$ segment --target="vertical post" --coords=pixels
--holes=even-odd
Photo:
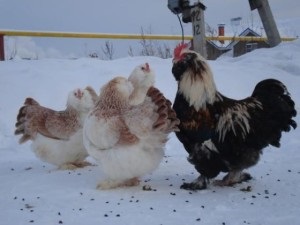
[[[273,16],[271,10],[268,0],[249,0],[249,2],[251,10],[257,9],[258,11],[265,30],[268,40],[270,47],[274,47],[281,43],[281,38],[279,33]]]
[[[5,60],[4,47],[4,35],[2,34],[0,34],[0,61],[4,61]]]
[[[206,44],[205,31],[204,12],[205,7],[203,4],[199,3],[197,5],[197,3],[192,7],[191,8],[191,15],[193,31],[193,47],[195,51],[200,53],[204,58],[207,58]]]

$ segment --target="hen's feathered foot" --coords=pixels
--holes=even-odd
[[[248,173],[244,173],[241,171],[231,171],[225,176],[224,177],[222,180],[218,180],[214,181],[214,184],[218,186],[232,186],[237,183],[241,183],[245,181],[251,180],[252,178],[252,176]]]
[[[209,181],[207,177],[200,175],[202,176],[200,176],[192,182],[190,183],[183,183],[180,188],[183,189],[196,191],[194,190],[202,190],[207,188],[207,184]]]
[[[140,180],[139,179],[135,177],[135,178],[128,179],[124,181],[116,180],[106,180],[101,182],[97,185],[97,189],[104,190],[106,190],[121,187],[125,187],[138,186],[140,184]]]
[[[79,162],[67,163],[60,166],[59,167],[58,169],[63,170],[74,170],[80,168],[86,167],[87,166],[91,166],[92,164],[86,161],[83,161]]]

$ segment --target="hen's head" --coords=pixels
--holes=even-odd
[[[196,79],[196,76],[202,76],[209,69],[205,59],[198,53],[194,51],[189,49],[189,47],[187,43],[183,43],[178,45],[177,46],[174,50],[174,54],[172,72],[174,76],[177,81],[180,81],[185,73],[185,72],[189,72],[193,74]]]
[[[67,102],[67,106],[76,109],[77,111],[84,112],[89,111],[95,104],[97,97],[98,97],[96,93],[92,88],[88,86],[84,89],[80,89],[80,88],[75,89],[69,93]]]
[[[148,88],[154,85],[155,77],[155,75],[152,69],[150,69],[150,67],[148,63],[144,63],[146,64],[142,64],[134,68],[128,79],[133,85],[135,88],[138,87],[143,87]]]
[[[140,104],[144,101],[148,91],[150,87],[154,85],[155,77],[155,75],[153,71],[150,67],[148,63],[147,63],[140,65],[135,68],[130,75],[128,79],[133,85],[134,89],[133,93],[130,97],[130,104],[132,105],[136,105]]]

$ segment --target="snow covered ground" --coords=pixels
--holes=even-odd
[[[165,157],[159,168],[154,172],[144,177],[140,186],[136,187],[101,191],[94,188],[103,176],[96,165],[73,171],[58,170],[53,166],[37,159],[30,149],[30,142],[19,146],[18,137],[14,136],[14,127],[18,110],[27,96],[33,97],[43,105],[58,110],[64,109],[68,92],[75,88],[90,85],[96,90],[113,77],[119,75],[127,76],[136,65],[146,62],[156,71],[156,85],[172,102],[176,92],[176,83],[171,73],[172,59],[165,60],[152,57],[131,57],[110,61],[102,61],[97,59],[83,58],[75,60],[59,59],[19,60],[0,62],[0,220],[0,225],[36,224],[51,225],[55,224],[78,225],[86,224],[91,225],[100,224],[113,225],[117,224],[172,225],[192,224],[219,225],[270,225],[299,224],[300,194],[300,128],[283,134],[281,149],[267,147],[258,165],[248,170],[255,179],[232,187],[216,187],[212,185],[206,190],[195,192],[190,192],[179,188],[183,181],[192,181],[198,174],[186,159],[187,155],[181,144],[172,133],[167,144]],[[283,43],[273,49],[261,49],[237,58],[222,57],[215,61],[209,61],[214,73],[219,91],[231,98],[241,99],[251,94],[256,83],[263,79],[272,77],[280,80],[286,84],[296,104],[297,109],[300,113],[300,40],[289,43]],[[152,191],[145,191],[141,188],[147,184],[152,187]],[[296,120],[300,126],[299,115]],[[225,174],[220,174],[220,178]]]

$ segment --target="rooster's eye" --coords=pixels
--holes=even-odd
[[[143,70],[145,70],[145,68],[143,67],[140,68]]]

